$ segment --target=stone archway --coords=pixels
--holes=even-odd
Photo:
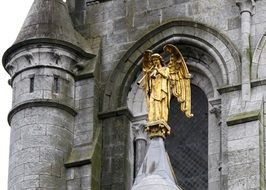
[[[266,42],[266,32],[261,38],[258,43],[255,49],[255,50],[252,61],[251,70],[251,80],[264,79],[266,78],[266,72],[265,74],[266,65],[264,61],[266,56],[266,46],[265,48]]]
[[[182,44],[198,48],[207,53],[215,60],[215,64],[213,66],[217,67],[213,70],[208,68],[216,80],[219,81],[218,85],[230,85],[240,83],[240,63],[239,54],[234,46],[225,36],[214,29],[202,24],[191,21],[172,21],[159,27],[145,35],[132,46],[124,55],[115,68],[109,79],[104,92],[104,99],[102,105],[102,112],[106,111],[115,110],[120,107],[125,107],[127,103],[127,95],[140,70],[140,65],[142,57],[142,54],[147,48],[158,52],[162,51],[162,47],[167,43],[178,44]],[[216,77],[219,73],[221,80]]]
[[[208,130],[209,134],[208,141],[208,159],[213,163],[208,169],[209,175],[208,180],[210,186],[218,189],[221,180],[219,171],[221,150],[221,133],[219,125],[220,119],[220,109],[221,103],[217,88],[223,86],[237,84],[240,80],[240,67],[239,54],[228,39],[214,29],[202,24],[189,21],[173,21],[162,25],[146,35],[138,41],[127,51],[115,68],[106,86],[104,93],[104,100],[102,106],[102,112],[115,113],[112,117],[117,117],[123,109],[129,110],[132,114],[131,121],[136,122],[145,119],[146,112],[142,90],[138,87],[137,82],[141,77],[141,69],[142,53],[149,48],[155,52],[161,53],[164,45],[169,43],[177,45],[183,53],[192,76],[191,83],[200,88],[207,97],[209,110],[212,114],[208,113]],[[124,126],[126,131],[131,130],[127,128],[131,126],[128,122],[129,126]],[[132,149],[127,154],[133,154]],[[128,139],[132,137],[130,132]]]
[[[179,43],[178,46],[184,57],[188,66],[189,70],[192,75],[191,84],[193,84],[196,88],[200,89],[206,98],[207,104],[205,112],[207,112],[206,120],[207,122],[205,128],[207,131],[205,138],[207,141],[206,147],[210,147],[210,150],[217,148],[217,143],[221,142],[218,134],[220,134],[220,128],[218,128],[219,119],[213,114],[209,114],[208,110],[215,106],[220,107],[219,96],[216,90],[218,86],[223,85],[221,71],[215,62],[215,59],[207,52],[197,47],[192,44],[187,44]],[[143,90],[137,85],[137,81],[142,77],[141,72],[139,72],[138,76],[133,83],[127,97],[127,105],[129,109],[132,113],[136,123],[141,123],[145,120],[146,112],[146,106],[145,106]],[[212,182],[216,183],[212,186],[218,188],[220,182],[218,169],[219,167],[219,160],[217,160],[210,168],[206,168],[217,174],[214,176],[209,176],[209,181],[208,178],[208,172],[204,174],[207,175],[207,180],[203,186],[206,187],[206,182],[208,185],[208,181]],[[205,156],[207,160],[212,159],[219,158],[220,150],[215,150],[218,152],[214,153],[211,151],[208,152],[208,148]],[[208,139],[208,131],[210,131],[210,139]]]

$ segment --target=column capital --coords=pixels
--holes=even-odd
[[[240,14],[242,14],[244,12],[248,12],[252,15],[254,15],[255,7],[256,0],[234,0],[236,1],[236,5],[238,6],[240,10]]]
[[[139,140],[143,140],[147,141],[147,133],[145,129],[145,124],[143,123],[134,123],[132,127],[133,131],[133,133],[135,141]]]

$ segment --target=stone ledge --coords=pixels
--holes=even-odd
[[[251,87],[253,88],[254,87],[266,85],[266,79],[258,79],[260,80],[255,80],[251,81]]]
[[[237,84],[233,85],[230,85],[217,88],[217,91],[221,94],[227,93],[235,91],[237,91],[241,90],[241,84]],[[266,85],[266,79],[257,79],[259,80],[255,80],[251,81],[251,88],[255,88],[254,87]]]
[[[70,167],[75,167],[80,166],[86,164],[90,164],[91,162],[92,157],[94,150],[94,146],[92,145],[84,145],[86,146],[82,146],[74,147],[71,152],[69,157],[65,163],[65,167],[69,168]]]
[[[22,110],[27,108],[38,107],[52,107],[56,108],[61,109],[69,113],[74,116],[77,115],[77,111],[72,107],[62,104],[58,102],[53,101],[49,99],[33,99],[35,100],[26,101],[21,104],[16,106],[9,112],[8,117],[8,122],[10,126],[11,124],[11,120],[14,115],[18,112]]]
[[[234,85],[230,85],[217,88],[217,90],[219,93],[220,94],[229,93],[230,92],[237,91],[241,90],[241,84],[236,84]]]
[[[14,78],[23,72],[34,69],[41,69],[48,68],[56,70],[59,70],[67,73],[74,77],[75,76],[73,72],[70,71],[63,68],[57,66],[45,65],[34,65],[36,66],[31,66],[23,69],[15,73],[14,74],[11,78],[10,83],[12,87]]]
[[[35,39],[30,39],[22,41],[13,45],[9,48],[7,49],[2,58],[2,63],[4,67],[5,69],[5,67],[8,62],[9,58],[12,53],[17,51],[19,49],[24,48],[30,45],[33,45],[37,47],[37,49],[40,45],[49,45],[57,47],[61,47],[70,51],[73,52],[81,57],[89,59],[96,57],[94,56],[97,56],[90,52],[88,52],[81,48],[68,42],[60,40],[45,38],[39,38]]]
[[[262,111],[258,110],[254,110],[256,111],[244,112],[240,113],[229,116],[226,122],[228,126],[232,126],[235,125],[249,122],[253,121],[260,120],[260,114],[261,116],[260,112]]]
[[[118,116],[125,115],[131,120],[133,119],[133,116],[130,110],[126,107],[122,107],[118,108],[115,110],[110,111],[102,112],[98,114],[99,119],[103,119],[110,118]]]

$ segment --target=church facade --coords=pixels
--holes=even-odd
[[[3,66],[10,75],[9,83],[13,90],[12,109],[7,117],[11,129],[8,190],[22,189],[103,190],[130,190],[149,145],[149,140],[144,129],[147,113],[143,91],[137,83],[142,77],[141,66],[144,51],[149,49],[162,55],[165,60],[170,58],[162,51],[165,44],[173,44],[181,51],[191,74],[192,112],[194,116],[191,120],[187,120],[178,109],[171,109],[169,115],[169,124],[172,129],[171,135],[164,142],[179,186],[184,190],[265,190],[265,170],[266,143],[265,130],[266,109],[264,111],[266,89],[266,1],[261,0],[132,0],[40,0],[35,0],[15,42],[3,55]],[[172,98],[171,105],[179,104]]]

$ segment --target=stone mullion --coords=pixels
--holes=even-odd
[[[241,22],[241,48],[242,76],[242,101],[246,101],[250,100],[251,89],[250,78],[251,72],[250,68],[252,56],[251,46],[250,42],[251,38],[251,19],[253,12],[254,7],[255,5],[255,1],[253,0],[237,0],[236,3],[240,10]]]
[[[136,176],[139,169],[141,165],[146,154],[147,142],[147,133],[146,133],[144,124],[137,123],[139,124],[133,124],[133,128],[135,143],[135,176]]]

